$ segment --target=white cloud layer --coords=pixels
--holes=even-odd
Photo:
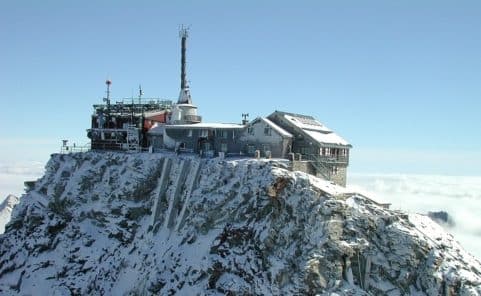
[[[348,183],[350,188],[363,192],[378,199],[392,204],[391,209],[401,209],[410,212],[421,213],[443,210],[447,212],[455,222],[455,226],[447,229],[463,246],[469,252],[481,259],[481,216],[479,216],[481,212],[481,177],[475,176],[451,176],[417,175],[350,174]]]
[[[23,194],[24,190],[24,181],[36,180],[43,175],[44,171],[44,164],[39,162],[18,162],[16,163],[0,163],[0,203],[4,200],[8,194],[12,194],[19,197]]]

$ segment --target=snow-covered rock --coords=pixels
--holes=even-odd
[[[13,195],[8,195],[5,199],[0,205],[0,234],[4,232],[5,226],[8,222],[10,219],[12,211],[15,205],[19,203],[19,198]]]
[[[15,207],[12,218],[0,240],[0,291],[2,295],[36,295],[45,293],[55,295],[289,295],[305,294],[372,295],[481,295],[481,264],[427,216],[406,214],[384,208],[370,200],[303,173],[286,171],[286,163],[281,161],[244,159],[236,160],[203,160],[185,155],[161,154],[88,153],[53,155],[46,168],[46,173]]]

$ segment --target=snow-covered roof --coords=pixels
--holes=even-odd
[[[309,130],[318,131],[328,132],[332,131],[315,119],[309,116],[294,116],[294,114],[284,114],[284,116],[289,122],[298,127],[304,130]]]
[[[259,119],[263,121],[282,136],[284,137],[288,137],[292,138],[293,136],[288,132],[283,129],[267,118],[260,117]]]
[[[149,133],[161,135],[164,134],[165,128],[164,129],[165,125],[163,124],[159,124],[155,123],[154,126],[147,132]]]
[[[154,111],[144,112],[144,115],[147,119],[147,117],[151,117],[164,114],[168,111],[166,110],[162,110],[158,111]]]
[[[242,129],[245,127],[244,126],[240,124],[224,123],[196,123],[194,124],[179,124],[165,125],[166,130],[167,129]]]
[[[332,144],[345,146],[350,145],[348,142],[334,132],[323,133],[323,132],[309,130],[305,130],[303,131],[315,140],[320,143]]]

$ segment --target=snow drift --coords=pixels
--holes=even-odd
[[[268,294],[279,295],[329,293],[360,295],[376,294],[463,295],[481,294],[481,264],[428,217],[389,210],[360,195],[350,194],[342,188],[303,173],[286,170],[288,163],[274,160],[202,160],[194,157],[166,154],[88,153],[53,155],[46,168],[46,173],[16,206],[5,232],[0,238],[0,292],[7,295],[47,293],[61,295],[171,295]]]

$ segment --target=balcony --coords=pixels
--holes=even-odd
[[[306,155],[302,155],[302,158],[308,160],[314,161],[322,163],[335,164],[348,164],[349,160],[349,157],[345,155],[315,155],[310,154]]]
[[[344,163],[346,164],[350,161],[349,160],[348,156],[342,155],[319,155],[317,159],[325,163]]]

